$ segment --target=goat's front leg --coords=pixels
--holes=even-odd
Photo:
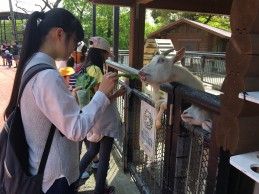
[[[160,112],[158,112],[156,117],[155,120],[155,125],[156,129],[161,129],[162,127],[162,118],[163,114],[166,109],[167,105],[167,101],[165,100],[160,100],[161,104],[160,102],[159,111]]]

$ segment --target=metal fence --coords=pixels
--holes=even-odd
[[[226,75],[225,60],[225,54],[223,53],[213,53],[193,52],[189,52],[187,50],[185,56],[182,61],[182,65],[192,72],[193,74],[197,76],[205,83],[207,83],[217,87],[219,89],[220,89]]]
[[[226,187],[227,181],[224,180],[228,177],[223,176],[220,169],[221,163],[229,165],[227,156],[223,161],[220,156],[223,151],[215,145],[215,132],[211,133],[197,126],[191,126],[183,122],[180,118],[180,114],[190,103],[194,103],[209,110],[215,119],[219,113],[219,109],[220,105],[218,97],[201,91],[196,91],[185,86],[179,85],[174,86],[168,84],[162,85],[161,89],[168,93],[168,108],[162,119],[163,127],[156,132],[156,143],[154,160],[151,160],[145,152],[141,148],[139,143],[140,123],[140,104],[142,100],[153,106],[153,101],[146,95],[139,91],[141,87],[141,81],[137,80],[121,80],[119,84],[128,84],[132,90],[131,96],[120,97],[117,101],[119,111],[122,117],[123,125],[123,131],[120,136],[115,142],[116,147],[121,154],[121,160],[123,161],[125,170],[129,170],[133,178],[141,193],[150,194],[201,194],[205,193],[207,194],[220,193]],[[108,67],[115,71],[120,71],[130,73],[137,73],[138,71],[127,66],[118,64],[111,61],[107,61]],[[220,176],[221,182],[217,181]]]
[[[168,132],[166,136],[171,136],[170,141],[166,142],[166,146],[170,142],[173,144],[169,153],[171,160],[168,164],[165,165],[165,169],[171,169],[164,172],[171,172],[167,177],[169,177],[165,183],[165,190],[172,191],[167,193],[188,194],[200,194],[207,193],[211,194],[216,193],[218,170],[219,162],[215,162],[214,157],[218,159],[220,150],[216,146],[212,140],[212,134],[216,134],[205,130],[198,126],[189,125],[183,122],[180,118],[181,112],[190,104],[194,103],[201,107],[213,112],[215,118],[219,113],[219,101],[218,97],[204,92],[196,91],[181,85],[177,85],[172,89],[167,90],[171,102],[169,102],[174,108],[173,119],[172,124],[168,126]]]

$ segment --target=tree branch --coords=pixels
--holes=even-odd
[[[206,24],[210,21],[213,16],[214,15],[209,15],[204,23],[205,24]]]

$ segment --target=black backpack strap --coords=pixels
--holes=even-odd
[[[19,104],[21,96],[26,85],[31,78],[35,75],[41,71],[48,69],[53,69],[55,68],[50,65],[46,64],[41,63],[43,64],[38,64],[31,67],[26,71],[22,78],[21,83],[18,94],[17,103],[18,104]]]
[[[52,142],[54,135],[55,130],[56,128],[54,124],[52,124],[48,137],[47,141],[45,145],[45,146],[41,160],[38,171],[38,174],[43,174],[46,164],[48,156]]]
[[[24,89],[29,80],[35,75],[41,71],[48,69],[53,69],[55,68],[50,65],[46,64],[41,63],[43,64],[38,64],[29,68],[25,73],[22,78],[20,87],[17,100],[17,106],[20,102],[20,99]],[[56,128],[54,124],[52,124],[45,146],[41,160],[38,172],[38,174],[42,174],[44,171],[46,164],[48,156]]]

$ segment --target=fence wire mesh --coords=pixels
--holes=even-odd
[[[121,155],[122,157],[124,153],[123,145],[124,147],[124,140],[126,131],[125,127],[126,123],[125,124],[126,120],[125,118],[126,110],[126,98],[127,98],[126,94],[122,96],[117,98],[116,99],[117,108],[121,118],[121,130],[120,128],[118,138],[115,139],[115,145],[117,149]],[[117,90],[120,88],[121,84],[122,83],[116,85],[118,86],[114,89]]]
[[[163,126],[162,128],[157,130],[156,133],[156,139],[155,154],[154,159],[152,159],[145,154],[145,153],[141,148],[139,143],[140,123],[140,110],[141,98],[137,98],[134,104],[136,108],[137,107],[134,111],[134,120],[133,143],[133,159],[132,164],[135,168],[137,172],[141,177],[143,182],[148,189],[149,189],[150,193],[157,194],[161,193],[162,191],[163,169],[164,165],[165,133],[165,117],[163,116],[162,120]]]
[[[209,150],[210,136],[210,132],[198,127],[191,126],[183,122],[182,123],[182,127],[183,125],[182,131],[178,139],[177,153],[176,164],[176,171],[174,185],[174,193],[181,194],[204,194],[206,189],[207,177],[208,172]]]

